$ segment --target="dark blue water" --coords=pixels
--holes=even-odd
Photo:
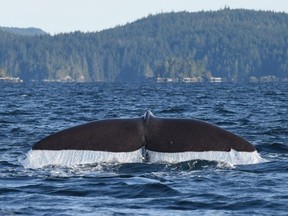
[[[245,215],[249,214],[270,215],[287,215],[288,203],[288,90],[288,83],[268,84],[110,84],[1,84],[0,99],[0,215],[152,215],[188,215],[193,214],[200,215]],[[259,164],[232,167],[222,163],[203,161],[192,161],[175,164],[95,164],[72,167],[48,167],[34,170],[25,168],[21,163],[34,142],[52,133],[68,127],[99,119],[140,117],[146,110],[151,110],[156,116],[200,119],[224,128],[245,138],[254,144],[262,156],[271,162]]]

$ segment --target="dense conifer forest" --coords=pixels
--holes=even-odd
[[[52,36],[48,34],[36,34],[26,35],[0,29],[0,77],[18,77],[25,81],[78,81],[111,82],[117,81],[130,82],[153,80],[160,78],[182,79],[191,78],[195,81],[209,81],[213,77],[220,77],[224,80],[238,82],[253,80],[258,80],[262,77],[271,77],[278,80],[287,80],[288,76],[288,14],[265,11],[241,10],[243,9],[232,10],[226,8],[222,10],[191,13],[187,12],[165,13],[149,16],[123,26],[119,26],[99,32],[87,33],[78,32],[59,34]]]

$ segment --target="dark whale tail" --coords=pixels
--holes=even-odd
[[[259,162],[260,158],[252,144],[240,137],[227,131],[213,125],[200,121],[189,119],[177,119],[157,118],[149,110],[142,118],[101,120],[70,128],[51,135],[38,142],[33,146],[31,154],[39,154],[40,150],[46,154],[42,157],[46,157],[57,152],[63,154],[67,151],[74,154],[80,154],[76,158],[83,157],[83,152],[91,154],[94,152],[101,154],[92,158],[97,162],[111,162],[111,156],[115,162],[119,155],[129,160],[132,154],[134,159],[135,153],[138,159],[140,154],[142,159],[154,162],[179,162],[187,160],[202,159],[224,161],[232,157],[235,157],[231,163],[237,164]],[[242,155],[244,155],[244,162],[234,162]],[[251,154],[251,157],[247,160],[246,156]],[[70,156],[62,155],[62,157],[67,157],[71,160]],[[82,158],[78,162],[83,163]]]
[[[191,151],[195,152],[210,151],[223,151],[227,152],[233,149],[237,151],[251,152],[255,151],[254,146],[242,138],[238,136],[213,125],[201,121],[189,119],[173,119],[157,118],[153,116],[151,112],[148,111],[148,116],[146,134],[146,149],[159,152],[184,152]]]
[[[102,120],[89,123],[67,129],[56,133],[51,135],[36,143],[32,148],[34,150],[87,150],[96,151],[119,152],[129,152],[137,150],[145,145],[144,134],[144,126],[142,118],[136,118],[134,119],[120,119]]]

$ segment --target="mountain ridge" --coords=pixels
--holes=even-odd
[[[15,35],[30,36],[37,36],[44,35],[48,34],[48,33],[39,28],[31,27],[26,28],[10,27],[6,27],[0,26],[0,30],[10,33],[17,34]]]

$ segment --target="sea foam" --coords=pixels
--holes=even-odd
[[[255,164],[264,162],[268,162],[260,156],[257,151],[251,152],[239,152],[232,149],[230,152],[218,151],[194,152],[185,152],[169,153],[157,152],[140,149],[132,152],[113,152],[97,151],[75,150],[62,150],[58,151],[48,150],[31,150],[27,153],[27,158],[22,162],[25,168],[39,168],[47,166],[62,166],[71,167],[76,165],[102,163],[139,163],[143,162],[154,163],[176,163],[193,160],[203,160],[223,162],[233,165]]]
[[[58,151],[46,150],[30,150],[27,155],[27,158],[21,163],[27,168],[39,168],[47,166],[62,166],[71,167],[75,165],[85,164],[104,163],[135,163],[142,162],[144,158],[143,158],[141,149],[131,152],[120,152],[118,153],[102,151],[73,150],[62,150]]]
[[[261,157],[258,153],[257,151],[249,152],[239,152],[232,149],[232,150],[228,152],[222,151],[215,151],[193,152],[186,152],[166,153],[160,152],[148,151],[149,158],[149,162],[154,163],[164,162],[169,163],[177,163],[192,160],[202,160],[215,161],[227,163],[233,165],[258,164],[257,163],[267,162],[266,161],[266,160]]]

